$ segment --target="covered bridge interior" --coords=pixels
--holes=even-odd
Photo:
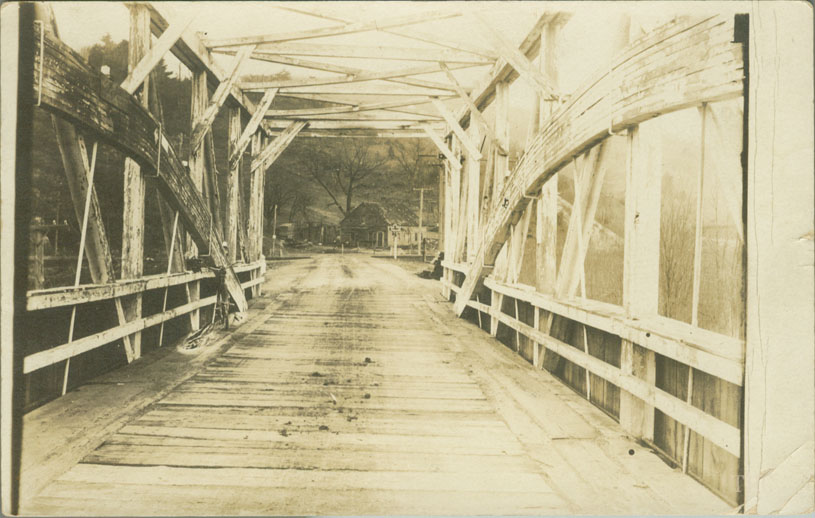
[[[813,512],[815,429],[813,306],[813,147],[812,12],[798,3],[742,2],[653,6],[648,3],[487,2],[235,2],[227,6],[129,2],[117,6],[128,40],[126,77],[95,68],[69,41],[82,25],[104,22],[108,8],[78,3],[3,3],[2,20],[2,498],[4,512],[30,514],[343,514],[364,513],[479,514]],[[382,275],[365,260],[346,255],[313,261],[327,273],[318,284],[303,266],[266,267],[264,182],[270,168],[294,139],[427,138],[437,148],[441,280],[419,284],[405,276],[403,290],[379,295],[359,278]],[[343,340],[376,343],[371,350],[397,359],[392,371],[366,356],[360,367],[386,370],[359,404],[360,420],[349,412],[308,439],[289,439],[281,408],[299,409],[295,420],[337,411],[339,389],[285,395],[260,387],[286,378],[285,361],[314,362],[301,383],[324,387],[318,354],[332,355],[330,335],[313,335],[315,326],[347,328]],[[61,167],[80,237],[74,279],[53,288],[36,284],[36,247],[50,226],[32,219],[33,151],[49,153]],[[180,140],[168,132],[156,68],[165,59],[191,78],[190,123]],[[219,331],[217,348],[181,361],[164,350],[209,329],[219,314],[235,331]],[[96,158],[117,156],[122,212],[113,213],[94,187],[110,176]],[[345,297],[344,313],[375,305],[362,324],[320,305],[331,289]],[[151,271],[144,236],[161,231],[164,262]],[[223,412],[174,415],[169,409],[196,406]],[[309,300],[324,312],[291,309],[290,299]],[[389,413],[387,434],[364,410]],[[43,152],[40,119],[57,144]],[[213,125],[219,116],[226,119],[226,138],[218,139]],[[122,393],[139,376],[139,393]]]

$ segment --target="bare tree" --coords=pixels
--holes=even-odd
[[[695,236],[695,200],[685,192],[675,192],[667,199],[663,195],[663,202],[660,229],[660,293],[659,297],[660,315],[687,322],[691,322],[691,300]]]
[[[422,139],[409,139],[395,140],[389,145],[388,154],[390,158],[394,160],[400,172],[407,183],[407,191],[410,192],[415,186],[424,186],[427,167],[427,163],[422,157],[430,152],[424,144]]]
[[[265,209],[266,217],[270,219],[273,217],[274,207],[278,206],[278,215],[283,208],[289,206],[290,216],[290,220],[296,214],[305,210],[305,208],[310,202],[310,197],[304,184],[304,180],[297,176],[289,173],[285,170],[281,168],[274,168],[267,173],[264,186],[265,198]]]
[[[289,216],[289,221],[294,221],[298,216],[305,220],[308,215],[307,210],[313,201],[310,193],[302,191],[295,193],[290,205]]]
[[[375,175],[381,172],[388,160],[386,155],[376,150],[376,144],[369,140],[357,138],[332,139],[328,142],[311,143],[305,151],[299,154],[300,160],[301,174],[321,186],[332,199],[332,204],[336,206],[345,217],[352,209],[354,197],[361,190],[370,186]]]

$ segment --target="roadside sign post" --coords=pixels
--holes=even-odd
[[[393,258],[396,259],[398,258],[398,236],[402,229],[397,225],[393,224],[394,225],[390,225],[389,230],[392,236],[392,248]]]

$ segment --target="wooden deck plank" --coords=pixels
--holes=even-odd
[[[503,454],[510,455],[519,454],[520,446],[516,440],[498,441],[489,436],[475,437],[454,437],[390,434],[333,433],[327,424],[327,429],[309,433],[294,433],[284,436],[277,430],[242,430],[195,428],[167,428],[152,426],[129,426],[124,428],[105,444],[142,444],[196,446],[234,446],[261,449],[285,449],[306,447],[323,448],[339,448],[364,451],[374,449],[386,451],[410,451],[431,454],[438,451],[457,452],[468,454]]]
[[[551,493],[506,493],[490,491],[472,491],[452,492],[448,491],[382,490],[358,489],[350,491],[334,490],[310,491],[305,499],[301,490],[268,488],[258,491],[251,488],[208,486],[171,486],[95,484],[69,484],[60,482],[53,492],[54,496],[44,497],[42,505],[32,509],[39,514],[58,514],[85,516],[89,505],[98,510],[98,515],[165,515],[169,512],[181,515],[236,515],[236,508],[246,515],[292,514],[297,515],[432,514],[488,514],[499,515],[507,509],[519,509],[522,514],[540,515],[553,514],[566,506],[564,500]],[[88,496],[81,498],[75,496],[80,493]]]
[[[434,455],[431,460],[410,452],[365,451],[363,455],[353,450],[347,451],[312,449],[299,449],[297,456],[293,456],[286,450],[266,451],[260,456],[257,451],[244,448],[165,447],[124,445],[105,445],[86,458],[85,462],[97,464],[190,467],[242,467],[266,469],[324,470],[347,471],[378,471],[386,468],[391,471],[462,473],[528,473],[535,469],[534,463],[524,456],[444,453]]]
[[[693,480],[676,473],[646,449],[627,439],[616,423],[548,374],[537,370],[477,328],[455,318],[446,303],[425,294],[434,285],[409,275],[395,265],[348,253],[280,265],[263,290],[272,301],[248,329],[238,328],[231,348],[209,361],[138,415],[131,415],[75,464],[25,501],[24,512],[57,515],[411,514],[720,513],[728,507]]]

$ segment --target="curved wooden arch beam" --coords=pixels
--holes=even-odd
[[[455,310],[458,315],[463,311],[481,277],[484,264],[492,263],[506,240],[510,225],[516,223],[534,193],[566,163],[573,157],[603,140],[612,131],[618,131],[663,114],[708,102],[743,96],[743,63],[741,43],[733,43],[734,19],[721,16],[704,18],[681,18],[668,23],[629,47],[605,70],[572,95],[568,103],[564,104],[527,149],[499,196],[507,202],[496,207],[486,227],[484,238],[455,303]]]
[[[215,266],[227,268],[226,285],[240,312],[245,312],[248,306],[239,280],[227,261],[220,247],[209,244],[222,242],[221,231],[211,225],[211,213],[158,123],[133,96],[91,68],[79,54],[49,33],[41,34],[41,28],[35,26],[34,50],[36,68],[42,62],[42,75],[35,73],[31,95],[35,101],[40,97],[42,107],[90,132],[137,162],[153,178],[165,199],[176,209],[187,230],[200,249],[209,250]]]

